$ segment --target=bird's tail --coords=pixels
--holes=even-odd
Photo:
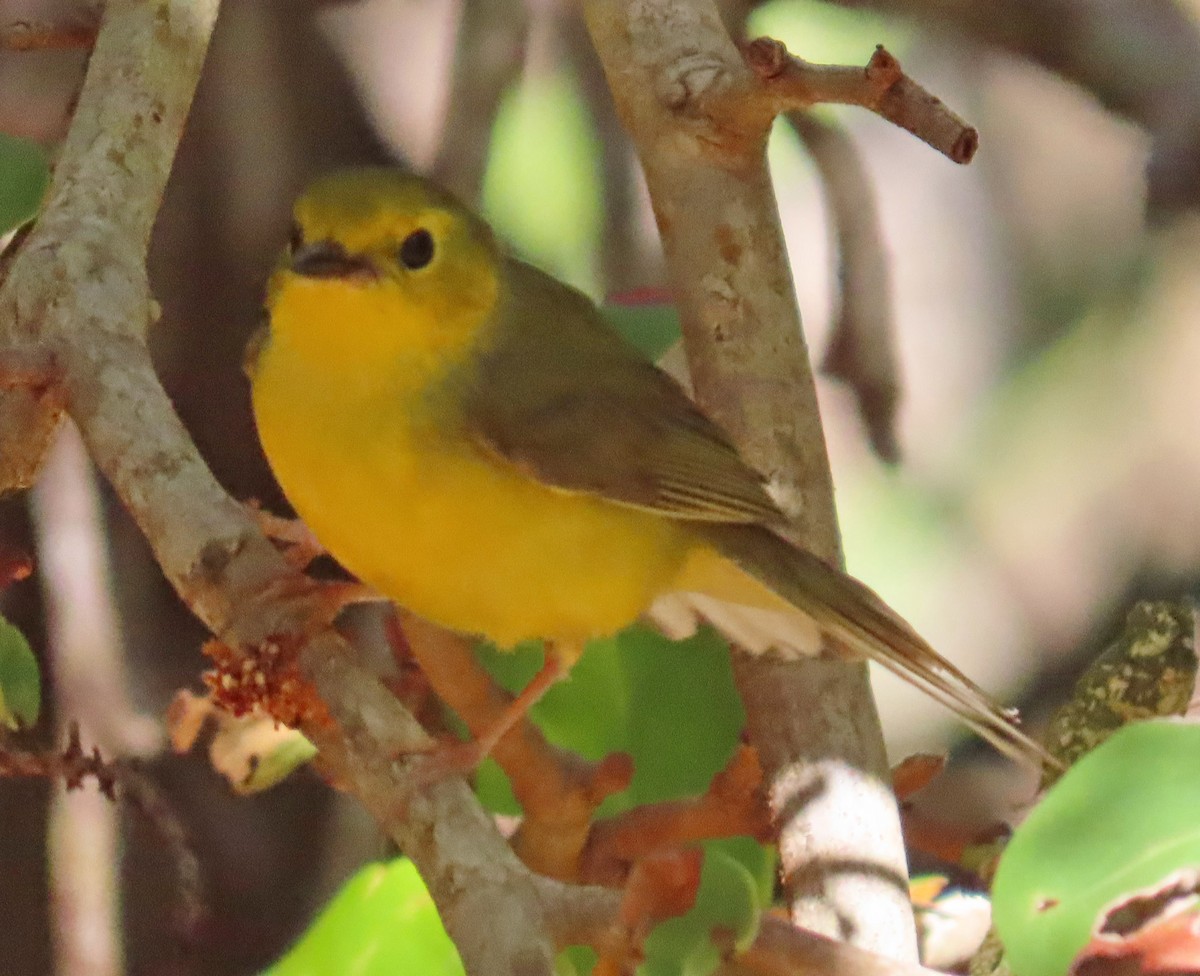
[[[874,660],[955,712],[968,726],[1006,755],[1056,767],[1060,764],[1018,727],[1016,711],[1002,707],[952,663],[941,656],[876,594],[865,585],[762,526],[720,523],[695,526],[697,530],[717,552],[770,589],[775,595],[814,620],[824,637],[862,656]],[[706,587],[707,595],[738,600],[737,595],[721,593]]]

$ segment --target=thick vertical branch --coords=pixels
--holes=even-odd
[[[839,544],[823,431],[765,156],[766,137],[775,111],[728,35],[712,2],[590,0],[585,14],[622,118],[634,138],[648,182],[681,315],[695,390],[708,411],[729,430],[745,454],[768,476],[796,522],[796,535],[811,551],[836,558]],[[735,665],[752,735],[767,771],[793,916],[799,924],[903,957],[916,954],[912,918],[904,885],[905,863],[896,808],[888,787],[882,738],[864,666],[831,662],[773,663],[741,657]]]

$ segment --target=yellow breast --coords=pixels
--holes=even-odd
[[[264,348],[254,373],[253,406],[265,453],[286,495],[317,537],[345,567],[385,595],[426,618],[461,631],[481,634],[504,646],[533,637],[575,642],[613,632],[636,618],[673,582],[688,553],[688,537],[674,521],[595,498],[549,488],[473,443],[467,435],[441,429],[418,409],[414,385],[401,369],[386,384],[364,384],[276,338]]]

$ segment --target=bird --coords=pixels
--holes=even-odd
[[[955,711],[965,723],[1006,754],[1042,765],[1049,757],[1006,710],[931,646],[869,587],[786,538],[788,520],[760,475],[679,385],[613,330],[589,297],[511,254],[481,217],[423,177],[386,166],[337,170],[316,179],[295,203],[291,237],[266,286],[265,330],[247,352],[252,405],[262,449],[285,496],[324,548],[363,583],[408,611],[454,631],[486,638],[504,649],[532,639],[545,642],[546,664],[495,729],[480,737],[481,755],[556,681],[568,673],[590,639],[607,636],[648,615],[677,630],[682,612],[710,620],[750,651],[788,655],[826,650],[876,661]]]

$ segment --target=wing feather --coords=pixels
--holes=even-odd
[[[507,299],[467,382],[466,419],[470,432],[483,446],[545,483],[564,490],[591,493],[619,503],[683,519],[710,522],[782,524],[785,519],[766,491],[763,478],[744,462],[719,427],[706,417],[675,381],[648,362],[605,323],[587,297],[518,261],[507,261],[508,294],[521,294],[520,308]]]

